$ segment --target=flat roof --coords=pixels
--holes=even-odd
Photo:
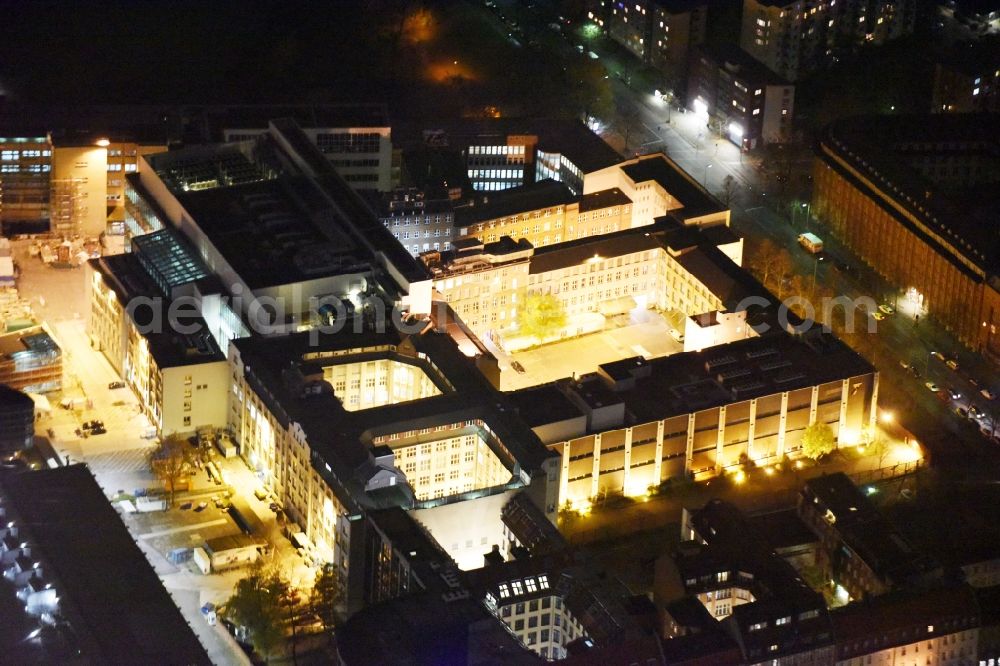
[[[288,176],[279,179],[243,184],[231,187],[176,193],[178,199],[210,241],[252,290],[346,273],[367,271],[372,268],[371,256],[359,246],[351,234],[330,224],[322,233],[313,222],[314,216],[319,216],[328,205],[306,177]]]
[[[426,143],[425,132],[433,132],[441,144],[462,151],[471,145],[506,145],[510,136],[537,136],[539,150],[562,154],[586,174],[622,162],[622,156],[579,120],[556,118],[522,118],[506,117],[488,119],[476,118],[447,119],[433,124],[427,122],[397,124],[393,129],[393,145],[408,149],[421,146]]]
[[[454,223],[456,227],[465,227],[482,221],[496,219],[551,207],[564,206],[578,199],[565,184],[551,179],[544,180],[495,192],[479,193],[468,204],[454,207]]]
[[[99,274],[121,303],[129,303],[140,296],[149,298],[150,306],[133,308],[132,315],[138,325],[148,325],[153,319],[151,308],[158,307],[159,320],[166,324],[171,303],[170,294],[163,295],[147,273],[137,253],[116,254],[88,260],[89,265]],[[149,346],[150,354],[160,369],[198,364],[225,360],[226,356],[209,333],[207,321],[187,308],[178,316],[186,326],[196,326],[198,332],[188,335],[173,332],[168,326],[161,330],[153,330],[143,335]]]
[[[38,550],[35,554],[43,561],[47,576],[51,571],[60,599],[60,606],[77,632],[83,659],[99,663],[175,664],[211,664],[208,656],[86,465],[76,464],[66,467],[0,475],[0,488],[22,521],[26,538]]]
[[[843,473],[839,472],[807,480],[802,492],[809,499],[818,498],[821,504],[834,514],[836,520],[832,524],[845,543],[858,554],[877,575],[887,577],[892,584],[904,583],[908,577],[935,569],[936,562],[919,552],[907,542],[858,487]]]
[[[626,205],[633,203],[631,199],[618,188],[616,187],[586,194],[580,198],[579,209],[581,213],[615,206]]]
[[[508,394],[516,407],[519,416],[530,428],[574,418],[584,415],[582,411],[561,391],[555,383],[550,383],[515,391]]]
[[[993,182],[984,181],[963,190],[940,183],[923,174],[915,164],[939,157],[952,161],[957,157],[984,159],[1000,150],[1000,126],[994,114],[946,114],[860,116],[838,120],[825,128],[817,147],[817,158],[868,196],[888,214],[944,256],[963,273],[982,278],[958,257],[995,276],[1000,272],[1000,236],[995,221],[1000,215],[1000,192]],[[836,160],[842,160],[874,185],[874,189],[850,173]],[[920,226],[896,209],[897,205],[918,221]]]
[[[661,153],[642,156],[621,165],[621,170],[635,183],[655,181],[683,206],[681,210],[671,211],[674,215],[688,219],[725,211],[726,207],[704,187],[676,164],[672,159]]]
[[[644,423],[751,399],[871,373],[874,369],[862,357],[831,335],[817,330],[798,336],[781,332],[735,341],[725,345],[648,360],[648,376],[637,375],[633,388],[613,391],[597,373],[585,375],[576,383],[574,390],[589,393],[599,389],[608,393],[601,402],[623,402],[636,423]],[[739,369],[739,376],[726,380],[724,372]]]
[[[532,257],[529,272],[534,275],[579,265],[593,258],[608,259],[662,247],[659,239],[643,228],[637,228],[596,236],[588,237],[536,248]]]
[[[206,118],[209,125],[218,131],[245,129],[266,129],[270,120],[274,118],[293,118],[301,127],[310,129],[389,128],[390,124],[386,105],[381,103],[347,103],[341,104],[231,105],[211,105],[195,108]]]
[[[379,501],[364,491],[365,473],[373,471],[372,440],[383,435],[479,419],[486,423],[508,452],[500,457],[513,459],[527,475],[538,474],[544,461],[557,455],[549,451],[520,419],[509,417],[514,408],[505,395],[496,390],[476,367],[474,361],[463,354],[450,336],[432,329],[418,335],[406,335],[390,326],[384,333],[343,331],[335,334],[300,333],[281,337],[236,339],[232,342],[243,359],[247,380],[283,426],[292,421],[300,423],[314,452],[313,465],[335,489],[342,488],[345,502],[367,502],[379,507]],[[318,366],[374,360],[378,357],[418,366],[442,389],[441,395],[348,412],[331,390],[303,397],[291,377],[289,368],[302,368],[304,374],[315,374]],[[324,462],[331,467],[326,475]],[[314,354],[330,354],[321,358]]]
[[[747,52],[734,43],[705,44],[699,47],[700,53],[714,61],[716,66],[725,69],[733,77],[752,82],[756,85],[780,85],[791,86],[790,82],[773,72]]]

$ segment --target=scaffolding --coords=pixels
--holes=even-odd
[[[68,179],[52,179],[51,215],[51,231],[65,238],[79,237],[82,222],[86,216],[88,211],[82,192],[83,180],[72,178]]]

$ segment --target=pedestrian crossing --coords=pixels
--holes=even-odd
[[[149,470],[147,456],[153,447],[144,447],[142,448],[93,454],[84,456],[85,460],[96,474],[141,472]]]

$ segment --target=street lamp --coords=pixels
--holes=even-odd
[[[710,163],[705,166],[703,181],[703,185],[707,188],[707,177],[708,171],[713,165]]]

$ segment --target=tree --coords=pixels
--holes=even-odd
[[[316,574],[314,586],[310,596],[310,605],[311,609],[321,621],[325,630],[330,631],[336,626],[338,620],[337,613],[337,608],[342,598],[343,590],[334,563],[325,563]]]
[[[178,485],[188,477],[194,467],[195,452],[186,441],[172,435],[165,438],[148,454],[148,461],[151,470],[161,481],[169,493],[169,504],[173,505],[176,490]]]
[[[777,245],[769,239],[765,239],[748,248],[749,265],[757,274],[762,283],[767,287],[771,281],[776,281],[779,288],[784,275],[792,269],[793,265],[790,253],[785,249]]]
[[[827,423],[818,421],[806,428],[803,435],[802,444],[803,455],[811,459],[816,460],[834,451],[837,447],[836,441],[832,430]]]
[[[566,314],[561,302],[554,296],[550,294],[528,294],[524,300],[518,314],[518,325],[520,331],[523,335],[537,337],[540,341],[557,333],[566,325]]]
[[[252,566],[246,577],[237,582],[235,591],[225,605],[224,614],[238,626],[244,627],[254,649],[267,660],[284,638],[282,608],[289,591],[289,585],[274,568],[266,567],[259,561]]]
[[[720,197],[725,206],[729,207],[734,197],[738,190],[739,185],[735,178],[732,174],[727,174],[722,182],[722,188],[720,193]]]
[[[866,447],[866,453],[871,456],[877,461],[879,470],[883,467],[884,463],[892,448],[890,444],[886,438],[880,435],[876,435]]]

